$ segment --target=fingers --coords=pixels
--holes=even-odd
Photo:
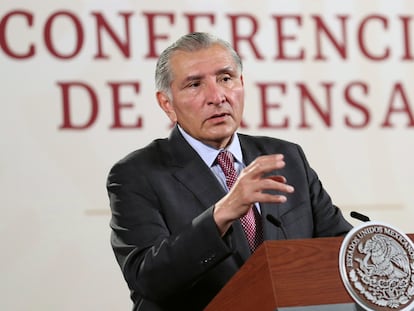
[[[282,183],[286,183],[287,181],[285,177],[280,175],[276,175],[274,176],[268,176],[267,178],[271,179],[275,181],[281,182]]]
[[[243,174],[249,174],[251,178],[257,178],[261,177],[265,174],[275,170],[281,169],[285,166],[284,157],[282,154],[275,154],[273,155],[269,155],[261,156],[257,158],[248,166],[243,170]]]
[[[252,163],[242,170],[236,182],[232,188],[215,206],[214,217],[219,228],[222,233],[227,230],[231,222],[246,214],[252,204],[257,202],[262,203],[284,203],[287,199],[286,194],[294,192],[293,186],[289,185],[286,178],[281,175],[269,175],[269,173],[279,170],[285,167],[284,156],[281,154],[259,156]]]
[[[242,188],[243,193],[248,194],[252,203],[257,202],[285,202],[286,198],[283,193],[290,193],[294,192],[293,186],[289,185],[285,177],[281,175],[272,175],[268,176],[269,173],[279,170],[285,167],[286,163],[285,163],[283,154],[275,154],[271,155],[267,155],[259,157],[243,170],[239,177],[239,179],[235,188]],[[276,195],[275,192],[281,193],[283,195]],[[267,192],[272,192],[271,195]]]
[[[294,191],[294,187],[286,183],[287,182],[285,177],[283,176],[278,175],[276,176],[271,176],[263,178],[256,183],[257,191],[273,190],[285,193],[293,193]]]

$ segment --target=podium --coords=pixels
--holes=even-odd
[[[330,238],[322,238],[272,241],[265,241],[215,297],[204,311],[228,311],[232,310],[243,311],[267,311],[295,309],[293,307],[326,305],[349,304],[354,302],[346,290],[342,282],[339,270],[339,252],[343,237],[334,237]],[[414,234],[408,234],[409,238],[413,240]]]

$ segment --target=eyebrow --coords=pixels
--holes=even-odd
[[[229,73],[234,75],[237,71],[231,66],[227,66],[225,67],[220,69],[215,72],[215,75],[226,74],[224,73]],[[203,75],[190,75],[185,78],[184,83],[186,83],[188,82],[202,79],[205,76]]]
[[[185,83],[193,81],[202,79],[203,77],[203,75],[189,75],[191,76],[187,76],[184,80],[183,82]]]
[[[237,72],[237,70],[232,66],[227,66],[223,68],[218,70],[216,73],[216,75],[227,73],[236,74]]]

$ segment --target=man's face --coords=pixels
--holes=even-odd
[[[195,52],[176,51],[173,55],[170,62],[173,76],[170,97],[163,93],[156,93],[159,104],[173,122],[177,122],[188,134],[201,141],[216,148],[224,148],[229,142],[233,134],[239,126],[242,118],[244,102],[244,95],[243,78],[230,53],[223,47],[218,44]]]

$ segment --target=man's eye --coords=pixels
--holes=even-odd
[[[200,86],[200,82],[193,82],[189,84],[188,87],[193,88]]]

